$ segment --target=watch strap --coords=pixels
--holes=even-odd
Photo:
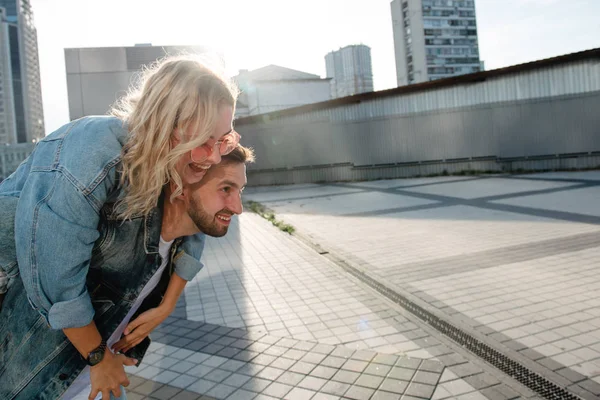
[[[86,363],[90,366],[93,366],[98,364],[103,358],[106,351],[107,345],[106,341],[103,338],[100,344],[100,345],[96,347],[96,348],[89,352],[87,358],[85,358]]]

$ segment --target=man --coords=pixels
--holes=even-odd
[[[245,164],[253,161],[252,151],[237,145],[235,151],[223,156],[220,164],[211,167],[199,183],[185,186],[182,192],[172,202],[168,200],[172,189],[167,185],[158,206],[147,216],[124,221],[116,219],[114,210],[109,207],[103,208],[99,229],[100,237],[95,243],[86,282],[95,310],[94,321],[100,334],[92,351],[86,352],[75,348],[60,330],[51,330],[28,304],[22,282],[17,276],[10,285],[0,313],[0,391],[0,399],[27,399],[40,397],[57,398],[74,382],[86,384],[86,373],[80,375],[87,361],[92,383],[90,398],[94,398],[99,392],[96,382],[103,381],[110,390],[102,390],[102,397],[108,399],[110,395],[121,396],[121,386],[127,386],[128,382],[123,366],[139,363],[149,344],[148,334],[168,316],[173,310],[186,282],[172,272],[183,237],[201,232],[218,237],[226,234],[232,216],[242,212],[241,193],[246,183]],[[6,228],[0,234],[0,243],[4,249],[8,242]],[[130,296],[139,285],[143,287],[136,298]],[[0,263],[8,266],[11,261],[1,256]],[[66,395],[75,396],[78,390],[72,389]],[[5,203],[11,205],[14,199]],[[117,355],[106,349],[111,348]]]

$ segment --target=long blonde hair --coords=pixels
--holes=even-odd
[[[238,91],[232,81],[208,67],[197,57],[186,56],[168,57],[145,69],[138,83],[112,108],[111,113],[124,121],[129,132],[129,137],[122,151],[122,185],[125,191],[125,197],[120,201],[118,214],[120,218],[126,219],[139,215],[146,215],[155,207],[164,185],[172,181],[175,185],[171,200],[182,192],[182,180],[175,168],[176,163],[184,154],[206,142],[214,131],[220,108],[224,105],[235,107]],[[171,140],[174,131],[181,132],[197,132],[191,137],[180,135],[181,143],[173,147]]]

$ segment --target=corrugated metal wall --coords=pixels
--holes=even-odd
[[[442,89],[376,99],[285,116],[272,116],[262,123],[240,123],[235,127],[243,136],[243,144],[255,147],[257,161],[248,171],[257,171],[319,168],[339,164],[351,164],[355,166],[378,166],[383,164],[424,163],[437,164],[464,159],[492,158],[511,159],[578,153],[600,152],[600,63],[593,60],[504,76],[477,83],[464,84]]]
[[[600,64],[598,60],[591,59],[529,71],[524,71],[505,76],[489,78],[482,82],[461,84],[443,88],[365,101],[360,103],[312,111],[293,115],[271,117],[272,122],[279,121],[288,123],[299,122],[330,121],[345,121],[409,114],[503,102],[507,102],[586,93],[600,91]]]
[[[509,158],[600,151],[600,92],[588,94],[522,101],[383,118],[366,119],[361,121],[335,122],[303,122],[285,123],[281,121],[236,127],[242,135],[244,144],[254,147],[258,158],[252,169],[290,168],[345,163],[352,163],[356,166],[461,159],[493,156],[503,158]]]

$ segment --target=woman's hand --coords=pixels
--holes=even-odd
[[[109,399],[111,391],[116,398],[121,397],[121,386],[127,387],[130,383],[124,370],[124,366],[134,366],[137,362],[135,359],[129,358],[121,354],[115,355],[110,350],[106,350],[102,361],[98,364],[90,368],[90,376],[92,389],[89,396],[89,400],[95,399],[98,393],[102,393],[102,399]]]
[[[128,324],[124,331],[124,336],[118,342],[114,344],[112,348],[114,352],[118,352],[125,353],[138,344],[145,338],[160,324],[168,317],[172,310],[167,306],[161,304],[159,307],[151,309],[141,314],[134,320]]]

